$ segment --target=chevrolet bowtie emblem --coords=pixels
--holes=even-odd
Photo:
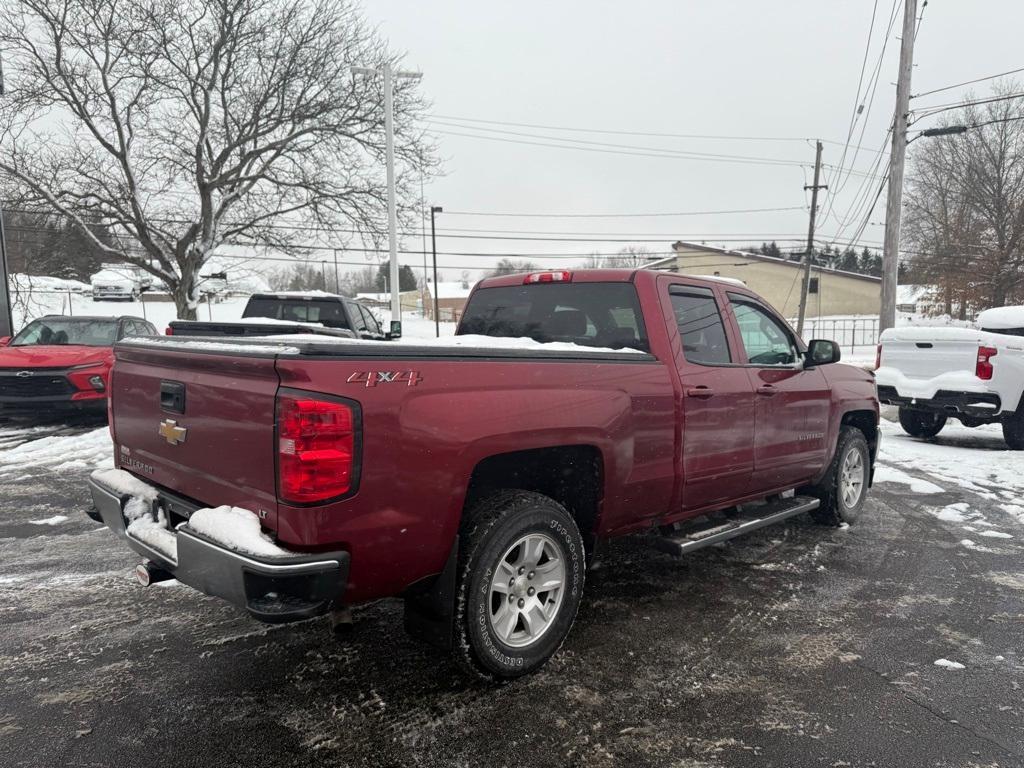
[[[176,445],[185,441],[187,433],[187,428],[177,426],[176,420],[166,419],[159,424],[158,432],[170,445]]]

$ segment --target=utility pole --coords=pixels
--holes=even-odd
[[[340,295],[340,288],[338,266],[338,248],[333,248],[334,267],[334,271],[335,293]]]
[[[12,310],[9,289],[9,283],[8,264],[5,235],[3,223],[3,214],[2,205],[0,205],[0,337],[13,336],[13,325]],[[4,85],[2,59],[0,59],[0,97],[4,96]]]
[[[385,122],[385,137],[389,242],[391,299],[391,335],[401,336],[401,311],[399,269],[397,258],[397,210],[394,167],[393,78],[420,79],[423,73],[399,71],[393,71],[390,62],[386,62],[380,70],[361,67],[352,68],[353,73],[367,75],[380,74],[383,79]]]
[[[879,331],[895,326],[896,294],[898,280],[899,250],[902,206],[902,192],[907,141],[907,128],[913,60],[917,0],[905,0],[899,67],[896,95],[886,210],[886,218],[882,261],[881,308]]]
[[[797,330],[797,334],[801,337],[803,333],[811,275],[811,265],[815,233],[818,189],[828,189],[827,185],[819,185],[823,145],[821,141],[816,141],[816,155],[813,184],[803,188],[812,190],[812,195],[807,243],[804,265],[804,270],[800,297]]]
[[[440,337],[439,324],[438,282],[437,271],[436,244],[435,214],[443,212],[443,208],[439,206],[431,206],[431,233],[433,264],[433,286],[432,295],[433,299],[436,337]]]

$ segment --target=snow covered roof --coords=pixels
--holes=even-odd
[[[1024,305],[986,309],[978,315],[977,324],[984,329],[999,329],[1024,328]]]
[[[472,290],[472,285],[465,285],[462,281],[448,282],[441,281],[437,283],[436,299],[452,299],[467,298]],[[432,283],[428,285],[428,289],[434,296],[434,286]]]

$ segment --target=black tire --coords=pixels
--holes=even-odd
[[[1004,416],[1002,424],[1002,428],[1004,439],[1008,447],[1012,450],[1024,450],[1024,410],[1019,409],[1015,414]]]
[[[908,434],[914,437],[930,439],[936,436],[946,424],[947,419],[946,415],[899,407],[899,420],[902,427]]]
[[[820,506],[810,514],[816,522],[826,525],[837,526],[843,523],[853,524],[859,517],[866,502],[870,469],[870,451],[867,440],[863,432],[852,426],[843,426],[840,431],[835,454],[827,472],[818,484],[800,489],[799,493],[814,496],[821,500]],[[858,498],[851,503],[843,491],[843,467],[852,451],[859,453],[860,465],[864,470]]]
[[[585,574],[584,543],[573,518],[560,504],[541,494],[517,490],[503,490],[485,498],[466,513],[460,534],[460,547],[456,594],[453,647],[458,664],[471,675],[491,681],[517,678],[537,670],[558,650],[573,624],[582,596]],[[521,573],[516,567],[511,568],[516,584],[510,595],[512,607],[502,606],[503,596],[492,591],[492,580],[497,570],[524,553],[514,546],[528,534],[541,542],[545,553],[539,561],[541,567],[555,560],[549,552],[561,557],[564,576],[559,593],[535,592],[532,597],[516,594],[530,583],[523,580],[535,572]],[[509,638],[520,645],[509,644],[493,627],[507,611],[516,612],[527,599],[537,606],[546,605],[555,611],[534,640],[529,640],[522,610],[505,625],[511,628]]]

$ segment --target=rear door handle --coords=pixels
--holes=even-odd
[[[757,387],[757,394],[764,396],[773,396],[779,392],[774,386],[769,384],[765,384]]]
[[[714,395],[714,391],[706,386],[698,386],[694,387],[686,388],[686,394],[688,397],[692,397],[704,399],[708,399]]]

